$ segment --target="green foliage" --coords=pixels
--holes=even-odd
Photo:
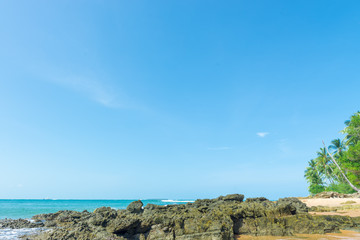
[[[318,170],[316,161],[314,159],[310,161],[309,162],[309,167],[306,168],[305,175],[304,175],[309,184],[309,192],[314,195],[315,194],[319,193],[325,190],[324,184]]]
[[[360,186],[360,157],[356,158],[357,153],[359,152],[360,146],[360,142],[348,148],[348,149],[339,160],[339,161],[344,169],[346,170],[346,174],[349,180],[354,184],[358,186]]]
[[[356,112],[349,120],[345,122],[346,127],[342,132],[345,136],[344,140],[337,139],[333,140],[328,148],[336,161],[344,173],[351,183],[358,187],[360,186],[360,112]],[[309,184],[309,193],[314,194],[324,191],[332,191],[342,193],[351,193],[355,192],[348,184],[338,168],[336,166],[329,156],[329,154],[326,150],[326,148],[321,148],[317,153],[317,157],[309,162],[309,167],[306,168],[304,176]]]
[[[325,190],[326,191],[338,192],[339,193],[348,194],[355,193],[355,192],[348,184],[344,183],[339,183],[337,184],[333,183],[326,187],[323,191]]]
[[[357,112],[357,113],[352,116],[351,116],[350,120],[345,122],[345,123],[347,126],[342,132],[347,135],[346,136],[345,139],[347,140],[346,144],[350,146],[357,143],[360,139],[360,112]]]
[[[360,186],[360,112],[358,112],[352,116],[351,116],[350,120],[347,125],[347,126],[343,131],[346,135],[345,139],[347,139],[348,148],[345,155],[341,159],[342,163],[346,169],[349,176],[350,181],[352,181],[355,185]]]
[[[308,189],[309,189],[309,192],[313,195],[318,194],[316,193],[320,193],[324,191],[325,191],[325,187],[322,185],[315,184],[311,184]]]

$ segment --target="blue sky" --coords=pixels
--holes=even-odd
[[[271,199],[287,196],[307,196],[307,185],[303,177],[307,161],[313,158],[323,139],[327,142],[342,135],[338,133],[344,126],[343,122],[359,109],[360,15],[360,1],[203,1],[184,0],[174,1],[0,1],[0,172],[0,198],[88,198],[92,199],[155,198],[205,198],[232,193],[242,193],[248,196],[265,196]]]

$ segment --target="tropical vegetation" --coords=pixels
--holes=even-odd
[[[316,194],[325,191],[333,191],[341,193],[349,193],[360,192],[360,112],[358,112],[353,115],[345,123],[346,127],[340,132],[344,134],[344,139],[334,139],[329,146],[325,145],[319,149],[315,158],[309,161],[304,175],[309,185],[308,191],[312,194]]]

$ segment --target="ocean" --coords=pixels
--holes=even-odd
[[[124,209],[132,202],[137,200],[64,200],[46,199],[42,200],[32,199],[28,199],[24,200],[20,199],[0,199],[0,220],[6,218],[17,219],[19,218],[28,219],[35,215],[45,213],[53,213],[62,210],[67,210],[82,211],[86,210],[90,212],[100,207],[110,207],[116,209]],[[41,229],[25,229],[0,229],[0,240],[10,240],[19,239],[19,237],[25,234],[32,234],[37,232]],[[163,205],[184,204],[188,202],[193,202],[193,200],[189,200],[148,199],[144,200],[140,200],[144,203],[144,206],[149,203],[159,205]]]
[[[30,218],[35,215],[45,213],[52,213],[56,212],[60,210],[68,210],[81,211],[86,210],[90,212],[94,211],[97,208],[105,206],[106,207],[110,207],[116,209],[124,209],[132,202],[137,200],[66,200],[46,199],[42,200],[32,199],[28,199],[24,200],[20,199],[0,199],[0,219],[10,218],[14,219],[23,218]],[[182,204],[189,202],[193,202],[193,200],[175,200],[147,199],[145,200],[141,200],[144,204],[144,206],[149,203],[159,205]]]

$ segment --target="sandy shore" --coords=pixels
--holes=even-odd
[[[317,215],[337,215],[355,217],[360,217],[360,198],[316,198],[314,199],[299,199],[303,202],[309,207],[316,206],[321,206],[335,208],[340,208],[335,211],[325,212],[310,212],[310,214]],[[350,208],[353,207],[356,209],[347,209],[345,208]]]
[[[309,207],[315,206],[319,206],[328,207],[334,208],[334,211],[328,212],[310,212],[310,214],[317,215],[338,215],[354,217],[360,217],[360,198],[316,198],[312,199],[298,198],[303,202]],[[294,239],[323,240],[334,240],[338,239],[351,240],[360,240],[360,233],[353,231],[341,230],[341,233],[331,233],[322,235],[316,234],[298,234],[294,236],[260,236],[256,237],[245,235],[240,235],[235,238],[238,240],[289,240]],[[357,209],[345,209],[353,207],[353,206]]]
[[[336,207],[340,207],[346,205],[360,205],[360,198],[316,198],[312,199],[299,199],[303,202],[309,207],[316,206]],[[345,203],[348,202],[353,202],[355,203],[347,204]]]
[[[337,240],[341,239],[348,240],[360,240],[360,233],[358,232],[343,230],[341,230],[341,233],[331,233],[322,235],[316,234],[298,234],[295,236],[261,236],[257,237],[249,236],[244,236],[244,235],[235,237],[238,240],[293,240],[298,239],[319,240]]]

